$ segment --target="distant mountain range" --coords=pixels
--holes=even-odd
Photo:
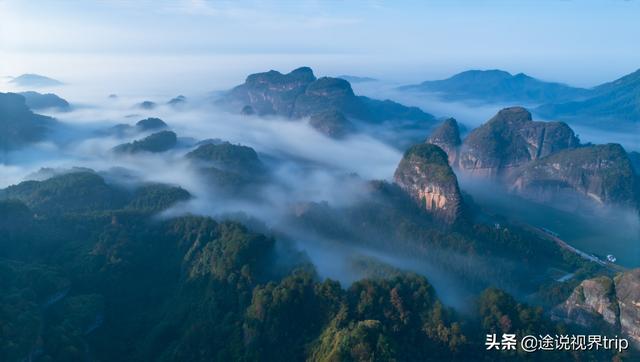
[[[364,77],[349,75],[340,75],[336,78],[340,78],[345,80],[351,83],[355,83],[372,82],[377,81],[379,80],[374,78],[368,77]]]
[[[432,92],[439,93],[444,100],[479,100],[489,102],[547,103],[572,100],[577,98],[586,97],[589,93],[589,89],[575,88],[567,85],[539,80],[522,73],[514,75],[508,72],[500,70],[470,70],[455,75],[444,80],[426,81],[419,84],[401,87],[402,90],[413,91]]]
[[[10,82],[19,86],[24,87],[45,87],[58,86],[63,84],[63,83],[55,79],[40,75],[36,74],[23,74],[19,76],[14,78]]]
[[[551,103],[543,105],[533,111],[543,117],[573,120],[578,120],[592,124],[600,124],[604,122],[606,126],[618,127],[628,125],[630,122],[632,127],[637,127],[640,122],[640,69],[632,73],[611,82],[605,83],[590,90],[588,99]]]
[[[595,126],[603,126],[621,129],[634,129],[640,120],[640,70],[634,72],[614,81],[606,83],[590,89],[578,88],[559,83],[542,81],[522,73],[513,75],[503,70],[469,70],[443,80],[427,81],[419,84],[401,87],[399,90],[437,93],[442,99],[450,101],[475,100],[490,103],[506,103],[540,105],[532,111],[539,116],[544,118],[574,121]]]

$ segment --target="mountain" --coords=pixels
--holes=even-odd
[[[577,147],[580,142],[567,124],[560,122],[543,122],[533,121],[530,112],[521,107],[510,107],[500,111],[492,118],[481,126],[471,131],[465,139],[459,152],[458,161],[458,167],[462,170],[475,175],[494,176],[499,176],[530,161],[542,158],[560,150]]]
[[[154,102],[146,100],[147,101],[144,101],[135,105],[135,107],[146,110],[151,110],[156,108],[157,106],[158,105]]]
[[[354,126],[341,112],[334,110],[327,111],[314,114],[309,118],[309,125],[323,134],[329,137],[339,139],[343,138],[354,130]]]
[[[103,135],[108,135],[120,137],[133,136],[137,134],[142,132],[162,130],[168,128],[168,126],[163,120],[154,117],[150,117],[139,121],[134,125],[124,124],[118,124],[107,129],[98,131],[98,134]]]
[[[461,144],[460,131],[457,121],[453,118],[448,118],[430,134],[425,143],[433,144],[444,150],[448,156],[449,165],[456,165],[458,154],[458,150]]]
[[[176,146],[177,142],[177,135],[171,131],[159,131],[161,132],[154,133],[140,140],[133,141],[132,143],[127,143],[116,146],[113,150],[118,153],[129,153],[148,152],[155,153],[164,152]]]
[[[67,111],[71,108],[69,103],[64,99],[56,95],[51,93],[43,94],[37,92],[31,91],[26,92],[20,92],[19,94],[25,98],[26,105],[30,108],[35,110],[44,109],[55,109],[61,111]]]
[[[167,104],[173,107],[179,107],[185,105],[187,101],[186,97],[182,95],[178,95],[167,102]]]
[[[377,123],[389,120],[432,121],[434,117],[415,107],[407,107],[389,100],[383,101],[355,95],[349,82],[343,79],[326,77],[316,78],[311,69],[307,67],[302,67],[285,74],[272,70],[268,72],[253,74],[247,77],[245,83],[234,88],[225,94],[217,103],[235,112],[239,112],[244,108],[248,112],[247,105],[258,115],[274,115],[290,118],[301,118],[331,110],[339,111],[347,118],[373,123]]]
[[[552,315],[555,319],[590,327],[600,324],[607,326],[615,333],[620,333],[630,338],[630,342],[640,349],[640,326],[638,322],[640,318],[640,269],[634,269],[620,274],[613,278],[605,276],[585,280],[578,285],[567,300],[552,311]]]
[[[151,117],[138,121],[135,126],[138,130],[143,131],[158,130],[163,129],[168,127],[168,125],[162,120],[158,118]]]
[[[509,191],[538,202],[549,203],[559,206],[581,205],[571,201],[586,201],[601,205],[617,205],[637,209],[640,205],[640,183],[633,166],[633,154],[628,154],[619,144],[591,145],[582,145],[570,127],[562,122],[547,122],[533,121],[530,112],[521,107],[509,107],[501,110],[487,122],[470,132],[460,145],[455,120],[447,120],[433,132],[426,142],[441,146],[445,151],[452,166],[468,176],[488,178],[504,186]]]
[[[125,208],[131,210],[154,212],[164,209],[179,201],[190,199],[190,194],[182,188],[163,184],[146,184],[138,185],[133,192],[127,189],[106,182],[103,177],[92,171],[73,171],[68,173],[61,174],[42,181],[26,181],[0,190],[0,200],[19,200],[36,214],[53,216],[69,213],[106,211]]]
[[[527,103],[537,103],[560,102],[588,96],[589,90],[571,87],[564,84],[542,81],[522,73],[514,75],[502,70],[469,70],[455,75],[444,80],[426,81],[417,85],[403,86],[401,90],[408,91],[431,92],[439,93],[442,98],[449,100],[477,100],[496,103],[506,102]]]
[[[632,151],[628,153],[629,159],[633,168],[635,173],[640,175],[640,152],[634,151]]]
[[[335,78],[338,78],[343,79],[351,83],[358,83],[373,82],[379,80],[374,78],[368,77],[364,77],[349,75],[340,75]]]
[[[43,181],[27,181],[7,188],[0,194],[5,199],[16,199],[22,201],[32,210],[38,213],[49,213],[91,211],[119,208],[126,204],[126,193],[107,184],[102,177],[92,172],[75,172],[53,177]]]
[[[49,87],[63,85],[63,83],[57,80],[40,75],[36,74],[23,74],[19,76],[12,79],[11,82],[21,87]]]
[[[571,197],[572,192],[589,198],[600,204],[614,204],[634,208],[639,207],[640,195],[640,180],[634,173],[632,165],[624,149],[618,144],[606,144],[604,145],[588,145],[572,149],[562,150],[543,158],[537,159],[520,167],[512,173],[508,183],[511,190],[527,198],[543,201],[558,201],[563,197]]]
[[[408,193],[415,202],[422,208],[439,219],[451,224],[458,220],[462,212],[462,197],[458,185],[456,177],[448,163],[447,154],[438,146],[430,144],[420,144],[407,149],[394,174],[394,182]]]
[[[12,150],[33,142],[41,141],[57,122],[52,118],[36,114],[31,111],[27,105],[25,97],[21,95],[13,93],[0,93],[0,149],[4,152]]]
[[[595,87],[592,91],[589,98],[582,100],[577,100],[566,102],[550,102],[535,109],[535,112],[541,116],[549,118],[565,119],[588,124],[627,129],[637,132],[640,119],[640,69],[617,80]]]
[[[236,197],[244,199],[253,199],[260,196],[260,191],[267,176],[267,170],[253,148],[241,145],[235,145],[228,142],[219,143],[204,143],[185,156],[210,183],[219,194],[220,198]]]
[[[0,199],[0,317],[4,328],[0,346],[0,359],[18,362],[31,355],[50,361],[101,360],[147,361],[166,360],[204,361],[351,361],[476,360],[487,348],[472,337],[508,330],[519,335],[541,330],[551,334],[575,333],[571,326],[555,324],[539,308],[518,302],[510,294],[495,288],[480,290],[464,302],[469,311],[461,314],[443,303],[441,296],[458,284],[434,275],[433,280],[370,258],[354,257],[343,270],[363,276],[345,285],[323,276],[311,263],[309,258],[277,231],[261,234],[233,221],[220,221],[194,215],[158,218],[149,210],[182,192],[161,187],[140,187],[144,195],[122,189],[107,191],[115,187],[96,176],[82,173],[15,187],[41,191],[17,194],[22,201]],[[501,279],[534,268],[580,266],[580,261],[565,262],[557,245],[509,224],[508,232],[479,224],[467,232],[436,227],[397,186],[376,181],[371,200],[343,211],[320,205],[321,212],[313,212],[331,233],[346,225],[345,232],[373,227],[371,237],[362,237],[362,243],[379,242],[391,250],[406,248],[410,255],[431,270],[434,260],[448,266],[443,273],[459,270],[469,279],[494,271]],[[434,145],[419,145],[428,163],[440,166],[446,165],[446,155]],[[547,351],[540,360],[571,361],[571,351]],[[491,351],[507,360],[520,360],[516,351]],[[332,265],[347,254],[339,247],[326,264]],[[309,226],[303,235],[311,244],[315,230]],[[604,360],[590,351],[583,351],[587,360]],[[480,268],[481,255],[487,255],[490,264]],[[507,273],[501,260],[514,267]],[[443,248],[464,253],[438,252]],[[341,246],[350,239],[339,236]],[[489,278],[484,283],[496,284],[496,279]]]
[[[209,143],[200,146],[186,155],[188,159],[199,162],[204,165],[211,166],[227,171],[244,174],[252,174],[264,172],[264,166],[253,148],[241,145],[235,145],[228,142],[224,142],[219,144]]]

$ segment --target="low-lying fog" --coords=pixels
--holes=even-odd
[[[458,179],[462,189],[471,195],[474,201],[487,212],[508,217],[509,219],[536,227],[549,229],[559,234],[561,239],[573,246],[589,254],[594,254],[603,259],[610,253],[617,258],[617,263],[627,267],[635,267],[640,266],[640,219],[635,211],[611,207],[598,209],[582,205],[562,205],[555,207],[539,204],[505,192],[502,188],[487,182],[482,182],[459,175]]]
[[[68,100],[75,108],[70,112],[60,113],[42,112],[58,119],[62,124],[53,139],[8,155],[6,163],[0,165],[0,188],[31,178],[42,167],[60,168],[83,167],[104,171],[119,167],[131,170],[136,179],[180,185],[193,195],[194,199],[167,211],[165,215],[175,215],[187,212],[215,216],[242,213],[266,223],[270,227],[276,224],[291,205],[299,201],[327,201],[333,206],[344,206],[357,200],[363,188],[363,181],[373,179],[390,180],[404,150],[386,144],[383,137],[360,134],[341,140],[327,138],[301,121],[239,116],[220,111],[208,101],[212,93],[242,83],[248,72],[268,70],[268,66],[258,69],[247,58],[247,62],[213,73],[204,61],[196,62],[193,68],[183,67],[179,78],[175,71],[175,64],[165,59],[165,69],[173,68],[173,81],[166,75],[142,71],[128,79],[121,74],[105,74],[85,79],[78,75],[62,79],[67,85],[38,91],[53,92]],[[272,170],[275,180],[263,190],[264,198],[259,202],[228,200],[222,202],[216,192],[182,156],[193,148],[193,141],[209,138],[222,140],[253,147]],[[479,203],[490,207],[496,212],[514,216],[535,226],[544,226],[557,231],[578,247],[601,254],[614,253],[624,265],[640,265],[640,256],[628,252],[638,249],[633,240],[620,229],[610,230],[602,220],[599,225],[588,219],[578,220],[572,215],[551,212],[540,205],[527,207],[521,202],[514,202],[463,184]],[[438,117],[453,116],[470,129],[487,120],[505,105],[487,105],[443,102],[434,97],[399,92],[395,89],[399,84],[388,82],[370,82],[353,84],[355,92],[377,98],[389,98],[405,104],[418,106]],[[146,136],[142,134],[123,138],[95,133],[121,123],[132,124],[147,117],[160,117],[176,132],[183,147],[161,154],[117,155],[110,151],[114,146]],[[381,255],[370,250],[358,250],[357,252],[395,266],[419,272],[429,277],[445,302],[462,307],[468,294],[453,281],[427,263]],[[317,243],[298,241],[317,266],[321,275],[350,283],[358,277],[348,266],[350,262],[341,250],[330,250]],[[629,135],[593,133],[580,129],[582,141],[630,143]],[[186,95],[188,102],[184,109],[175,109],[162,104],[180,94]],[[144,100],[150,100],[161,105],[153,110],[142,110],[133,106]],[[625,223],[625,229],[640,230],[636,219]],[[2,91],[20,91],[6,82]],[[281,70],[285,72],[298,66],[293,64]],[[611,240],[605,246],[597,240]],[[118,94],[116,99],[107,98],[109,94]]]

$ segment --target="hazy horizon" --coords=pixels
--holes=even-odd
[[[227,88],[242,81],[247,74],[272,69],[285,72],[302,65],[310,66],[320,75],[354,74],[402,83],[444,78],[467,69],[502,69],[514,73],[523,72],[540,79],[588,87],[618,78],[640,68],[640,50],[636,40],[640,32],[636,17],[640,4],[636,1],[593,1],[579,2],[574,1],[520,2],[516,5],[504,1],[448,2],[432,1],[400,4],[376,1],[350,3],[332,2],[220,2],[194,1],[67,3],[0,1],[0,77],[15,76],[24,73],[39,73],[74,84],[84,83],[95,88],[118,88],[135,89],[137,83],[144,83],[158,92],[183,91],[202,92]]]

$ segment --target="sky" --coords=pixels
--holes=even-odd
[[[28,71],[76,81],[90,77],[93,83],[125,78],[132,82],[165,83],[178,79],[201,90],[223,88],[240,82],[247,73],[275,69],[287,71],[301,65],[311,65],[318,73],[330,75],[351,74],[408,83],[443,78],[467,69],[504,69],[514,73],[523,72],[542,79],[558,81],[580,86],[591,86],[619,77],[640,68],[640,1],[634,0],[532,1],[481,0],[419,1],[203,1],[14,1],[0,0],[0,76],[14,76]]]

